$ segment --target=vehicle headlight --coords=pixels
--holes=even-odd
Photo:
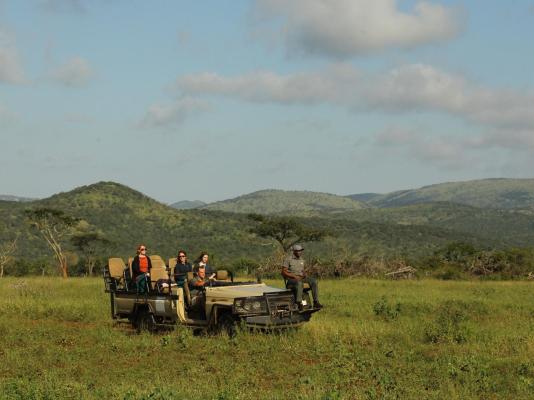
[[[240,298],[234,300],[234,309],[236,313],[265,313],[267,310],[266,300],[262,297],[255,297],[253,298]]]

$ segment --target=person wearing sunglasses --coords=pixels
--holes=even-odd
[[[148,289],[150,281],[150,272],[152,267],[152,263],[150,258],[147,254],[147,248],[144,244],[140,244],[137,249],[137,254],[134,258],[132,262],[132,278],[136,285],[138,292],[143,293]]]
[[[178,251],[177,262],[174,271],[174,278],[176,283],[179,287],[183,287],[186,280],[187,274],[189,272],[193,272],[192,265],[188,262],[187,253],[183,250]]]

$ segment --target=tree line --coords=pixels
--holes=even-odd
[[[451,242],[427,255],[391,254],[355,253],[352,248],[340,246],[331,254],[315,254],[307,259],[310,269],[314,274],[325,277],[360,276],[382,277],[386,272],[406,266],[414,266],[418,276],[430,276],[442,279],[461,279],[475,276],[487,279],[509,279],[534,277],[534,250],[527,248],[511,248],[499,249],[478,247],[466,242]],[[24,214],[27,225],[32,234],[46,244],[52,255],[52,261],[46,256],[30,261],[15,257],[20,238],[16,236],[0,243],[0,278],[5,275],[42,274],[49,273],[53,270],[64,278],[74,275],[92,275],[99,273],[116,247],[114,242],[85,221],[54,208],[42,207],[25,210]],[[266,239],[273,244],[270,250],[253,256],[247,253],[226,261],[225,268],[241,273],[268,276],[277,276],[282,258],[295,243],[321,242],[327,238],[336,241],[336,233],[315,224],[309,225],[296,218],[283,216],[269,216],[250,214],[246,217],[251,224],[247,232],[258,238]]]

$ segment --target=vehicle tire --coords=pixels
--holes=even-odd
[[[138,333],[145,332],[154,332],[156,328],[155,323],[155,321],[153,315],[147,310],[143,310],[139,312],[139,313],[136,320],[136,328]]]
[[[225,334],[232,338],[236,336],[237,332],[237,322],[230,313],[226,312],[219,316],[218,323],[218,331],[223,334]]]

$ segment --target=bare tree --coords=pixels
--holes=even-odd
[[[5,242],[0,245],[0,278],[2,278],[4,274],[4,269],[7,264],[13,259],[13,255],[17,248],[17,243],[18,237],[17,237],[11,241]]]
[[[66,256],[62,245],[62,241],[65,237],[70,235],[79,219],[66,215],[63,211],[49,208],[40,208],[26,211],[26,216],[33,227],[36,228],[52,250],[58,262],[58,267],[64,279],[68,277],[68,265]]]

